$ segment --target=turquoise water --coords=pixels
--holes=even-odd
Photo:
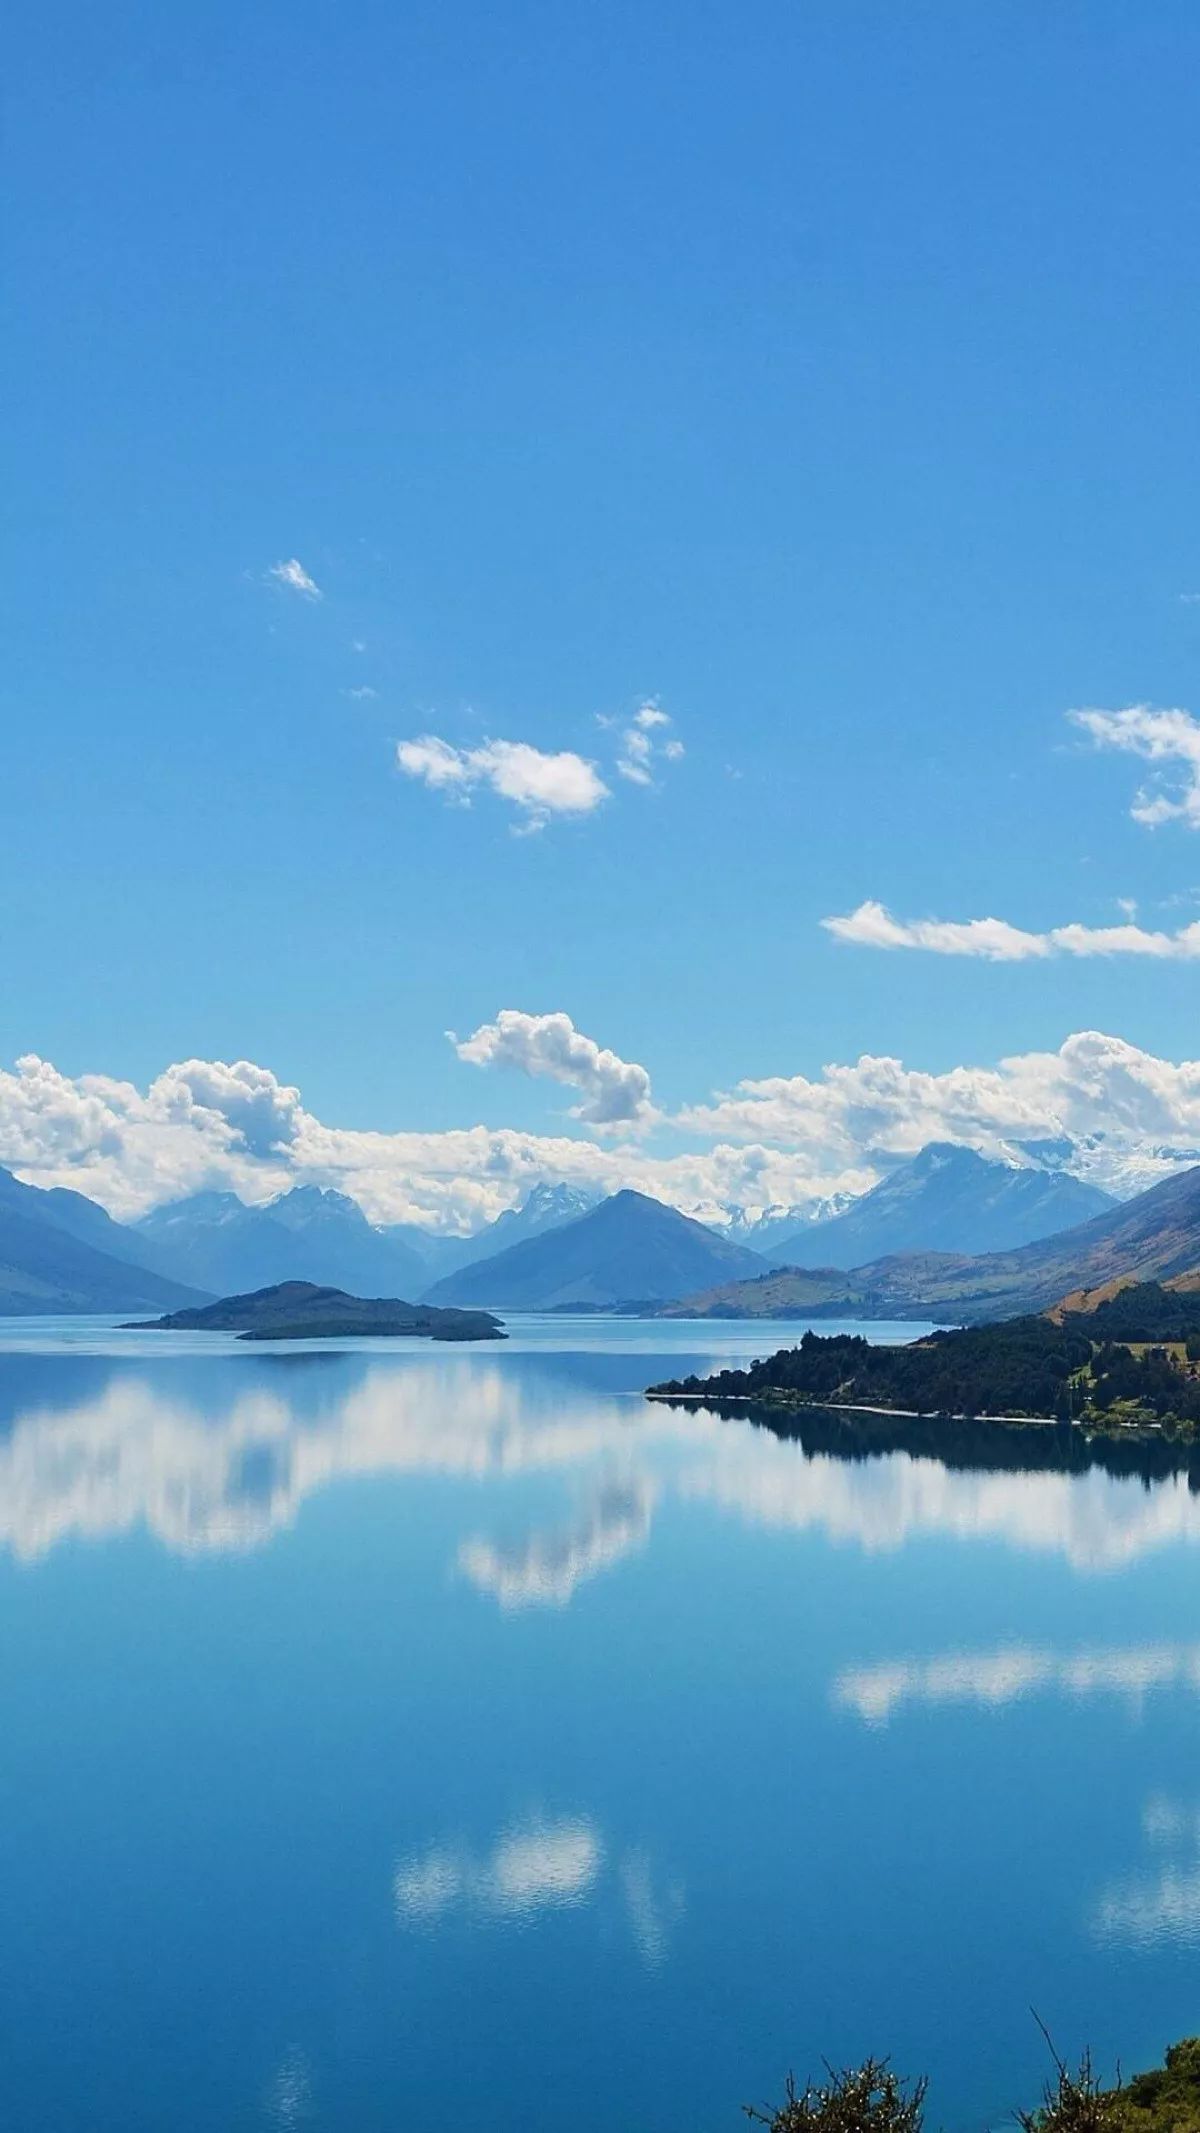
[[[450,1350],[376,1342],[281,1350],[116,1332],[106,1320],[0,1326],[0,2126],[31,2133],[220,2133],[277,2127],[396,2133],[482,2124],[497,2133],[735,2133],[743,2101],[779,2094],[785,2074],[878,2049],[932,2078],[930,2125],[997,2127],[1040,2087],[1045,2058],[1031,2002],[1067,2052],[1089,2041],[1129,2070],[1200,2024],[1199,1501],[1185,1478],[945,1465],[926,1451],[847,1457],[716,1416],[644,1403],[645,1382],[764,1350],[798,1328],[516,1319],[506,1346]]]

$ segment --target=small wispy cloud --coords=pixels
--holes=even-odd
[[[369,700],[377,698],[378,692],[372,685],[363,684],[358,686],[348,688],[343,693],[352,700]]]
[[[267,573],[269,579],[311,601],[320,601],[323,597],[322,591],[298,559],[282,560],[272,565]]]
[[[1166,960],[1200,960],[1200,921],[1170,933],[1147,929],[1131,922],[1105,927],[1070,924],[1039,932],[1024,930],[994,916],[953,922],[936,919],[907,921],[895,918],[882,903],[869,899],[848,915],[827,917],[820,922],[834,937],[849,944],[884,950],[921,951],[944,956],[973,957],[994,962],[1017,962],[1065,955],[1078,958],[1137,956]]]
[[[1170,821],[1182,821],[1194,829],[1200,829],[1200,721],[1181,708],[1156,709],[1143,703],[1115,711],[1091,708],[1072,709],[1068,719],[1087,733],[1098,748],[1130,753],[1155,764],[1181,765],[1172,791],[1162,781],[1139,790],[1130,809],[1132,818],[1145,826],[1156,827]]]
[[[474,748],[459,748],[434,735],[426,734],[397,745],[397,764],[403,774],[419,781],[460,805],[469,805],[472,792],[483,787],[518,808],[523,830],[539,831],[555,816],[578,818],[592,813],[610,794],[593,763],[571,751],[547,753],[527,743],[489,740]]]
[[[659,738],[672,723],[670,715],[663,711],[654,699],[649,699],[641,705],[621,734],[617,771],[627,781],[644,787],[653,785],[655,759],[673,762],[681,759],[686,751],[678,738]]]

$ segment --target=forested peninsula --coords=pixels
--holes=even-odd
[[[1090,1310],[1083,1307],[939,1332],[904,1346],[879,1345],[859,1336],[805,1334],[799,1344],[743,1368],[667,1381],[649,1388],[651,1397],[744,1402],[770,1409],[818,1407],[864,1409],[917,1417],[1077,1423],[1104,1430],[1152,1430],[1190,1438],[1200,1432],[1200,1298],[1149,1283],[1130,1285]]]

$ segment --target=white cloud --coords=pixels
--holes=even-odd
[[[618,773],[630,781],[645,786],[650,786],[653,782],[650,766],[653,754],[653,745],[647,734],[635,727],[630,727],[623,736],[622,752],[617,764]]]
[[[1070,1136],[1085,1143],[1098,1178],[1119,1178],[1123,1159],[1150,1159],[1141,1181],[1152,1182],[1155,1150],[1179,1151],[1176,1157],[1164,1157],[1162,1174],[1200,1145],[1200,1061],[1167,1062],[1112,1036],[1088,1030],[1070,1036],[1056,1052],[1018,1054],[992,1067],[960,1065],[938,1075],[910,1069],[897,1059],[866,1054],[853,1064],[827,1066],[819,1078],[798,1076],[746,1081],[711,1104],[686,1108],[676,1120],[698,1134],[786,1147],[795,1158],[805,1154],[829,1172],[914,1154],[930,1141],[944,1140],[1004,1156],[1013,1141]]]
[[[268,575],[270,579],[312,601],[320,601],[324,594],[297,558],[280,561],[271,566]]]
[[[356,1198],[373,1222],[415,1222],[436,1231],[463,1235],[518,1204],[538,1182],[567,1182],[605,1193],[633,1186],[703,1219],[720,1219],[726,1206],[795,1205],[833,1189],[866,1189],[875,1172],[842,1169],[831,1186],[824,1157],[746,1143],[655,1155],[632,1143],[599,1146],[590,1138],[475,1125],[438,1132],[380,1132],[327,1125],[304,1107],[296,1090],[250,1063],[186,1062],[169,1069],[145,1090],[104,1076],[65,1077],[49,1062],[30,1054],[0,1076],[0,1162],[38,1186],[62,1185],[84,1192],[125,1220],[165,1201],[207,1189],[230,1189],[257,1203],[299,1182],[334,1186]],[[618,1061],[605,1100],[637,1102],[639,1068],[623,1085]],[[591,1100],[600,1101],[603,1076],[598,1072]]]
[[[282,1152],[297,1138],[302,1114],[299,1089],[280,1083],[270,1071],[245,1060],[229,1063],[193,1059],[169,1067],[150,1088],[148,1101],[168,1122],[228,1132],[230,1146],[263,1159]]]
[[[974,955],[993,960],[1011,961],[1049,954],[1045,936],[1025,932],[993,917],[953,923],[936,920],[909,922],[897,921],[879,901],[867,900],[850,914],[824,918],[820,924],[837,938],[850,943],[884,949],[919,948],[940,954]]]
[[[648,700],[640,706],[620,735],[620,752],[616,766],[619,774],[629,782],[645,787],[654,785],[654,769],[657,761],[679,761],[685,753],[682,743],[677,738],[661,739],[654,737],[671,725],[671,719],[654,700]]]
[[[365,684],[348,688],[344,693],[352,700],[363,701],[375,699],[378,693],[373,686]]]
[[[1139,791],[1130,810],[1133,819],[1151,828],[1178,819],[1194,829],[1200,828],[1200,721],[1181,708],[1156,709],[1144,703],[1117,711],[1089,708],[1076,709],[1068,714],[1072,722],[1088,733],[1097,747],[1134,754],[1154,764],[1182,765],[1173,792],[1160,783]]]
[[[462,1042],[450,1034],[459,1059],[483,1067],[510,1066],[532,1077],[545,1077],[582,1091],[586,1099],[571,1114],[590,1125],[646,1124],[655,1117],[650,1100],[650,1077],[645,1067],[625,1061],[576,1029],[566,1013],[532,1015],[506,1008]]]
[[[570,751],[546,753],[529,744],[489,740],[475,748],[459,748],[428,733],[397,745],[397,761],[401,772],[466,805],[474,790],[485,786],[520,809],[525,829],[540,829],[554,816],[580,817],[591,813],[610,794],[593,763]]]
[[[1074,923],[1041,932],[1026,931],[994,917],[963,921],[897,920],[879,901],[867,900],[851,913],[822,919],[821,925],[842,942],[886,950],[914,950],[954,957],[974,957],[996,962],[1011,962],[1065,955],[1083,959],[1130,955],[1165,960],[1200,959],[1200,921],[1171,932],[1146,929],[1131,921],[1107,927],[1092,927]]]
[[[200,1189],[230,1189],[259,1202],[299,1182],[334,1186],[356,1198],[373,1222],[416,1222],[438,1233],[465,1234],[517,1204],[538,1182],[569,1182],[604,1194],[633,1186],[703,1220],[721,1221],[729,1208],[795,1207],[836,1194],[864,1191],[899,1160],[938,1139],[1011,1158],[1017,1140],[1074,1138],[1081,1174],[1129,1192],[1196,1160],[1200,1144],[1200,1061],[1172,1062],[1097,1031],[1076,1033],[1054,1052],[1020,1054],[991,1066],[961,1065],[936,1075],[869,1054],[816,1074],[747,1079],[728,1092],[664,1118],[652,1108],[648,1073],[577,1032],[567,1017],[527,1017],[510,1010],[465,1040],[464,1056],[548,1075],[581,1091],[580,1123],[637,1128],[638,1140],[476,1125],[435,1132],[375,1131],[328,1125],[305,1107],[299,1091],[254,1062],[182,1061],[145,1087],[101,1075],[68,1076],[34,1054],[0,1074],[0,1162],[38,1186],[64,1185],[89,1194],[122,1219]]]

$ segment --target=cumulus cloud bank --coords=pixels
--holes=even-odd
[[[697,1133],[815,1152],[819,1147],[831,1172],[846,1164],[912,1154],[931,1140],[947,1140],[1001,1154],[1016,1139],[1103,1136],[1111,1157],[1166,1146],[1186,1152],[1200,1143],[1200,1062],[1168,1062],[1105,1033],[1084,1031],[1068,1037],[1057,1051],[1016,1054],[993,1067],[959,1066],[937,1075],[910,1069],[897,1059],[864,1055],[854,1064],[827,1066],[819,1078],[800,1076],[748,1080],[711,1104],[687,1108],[678,1119]]]
[[[577,1030],[566,1013],[531,1015],[508,1008],[462,1042],[451,1036],[459,1059],[483,1067],[500,1065],[512,1067],[532,1077],[545,1077],[583,1091],[584,1100],[571,1114],[588,1124],[600,1126],[646,1124],[655,1116],[650,1101],[650,1076],[643,1066],[626,1061]]]
[[[1059,1048],[933,1074],[872,1054],[807,1075],[758,1078],[667,1117],[652,1109],[648,1073],[580,1034],[566,1015],[528,1016],[509,1009],[456,1047],[471,1063],[516,1065],[579,1090],[578,1123],[603,1130],[602,1142],[581,1132],[542,1133],[477,1125],[437,1132],[379,1132],[328,1125],[305,1107],[299,1090],[255,1063],[189,1060],[170,1066],[146,1087],[99,1075],[70,1076],[33,1054],[0,1073],[0,1162],[34,1184],[74,1186],[125,1219],[190,1192],[221,1188],[259,1202],[298,1183],[326,1184],[348,1192],[376,1222],[414,1222],[439,1233],[464,1234],[516,1204],[540,1181],[562,1181],[606,1193],[633,1186],[702,1219],[719,1221],[730,1207],[799,1206],[835,1192],[864,1190],[897,1161],[936,1139],[1009,1155],[1016,1141],[1073,1137],[1085,1173],[1117,1190],[1133,1190],[1193,1159],[1200,1144],[1200,1061],[1167,1061],[1102,1032],[1077,1032]]]
[[[998,962],[1011,962],[1062,955],[1089,958],[1129,955],[1171,960],[1200,959],[1200,922],[1193,922],[1173,932],[1146,929],[1131,921],[1103,928],[1072,923],[1042,932],[1027,931],[995,917],[958,921],[897,919],[879,901],[867,900],[851,913],[822,919],[824,928],[844,943],[887,950],[917,950],[945,956],[972,957]]]
[[[431,733],[397,744],[397,763],[403,774],[420,781],[459,804],[469,805],[471,794],[482,786],[517,807],[525,830],[540,830],[554,816],[579,817],[592,813],[610,793],[593,763],[571,751],[546,753],[527,743],[487,740],[475,748],[459,748]]]
[[[1183,708],[1158,709],[1142,704],[1115,711],[1082,707],[1069,713],[1070,720],[1087,733],[1098,748],[1127,752],[1159,765],[1181,765],[1173,792],[1161,780],[1152,787],[1139,789],[1130,810],[1133,819],[1151,828],[1178,819],[1193,829],[1200,828],[1200,722]]]

